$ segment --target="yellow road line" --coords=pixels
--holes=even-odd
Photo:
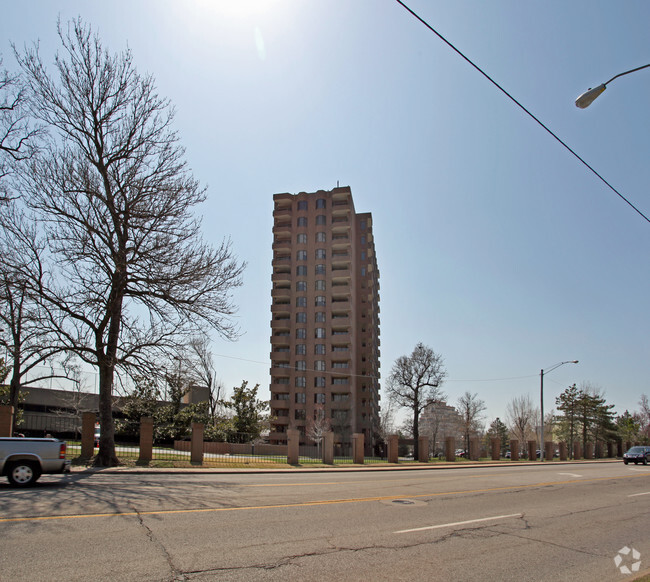
[[[359,498],[310,501],[286,504],[234,507],[141,511],[70,515],[5,518],[0,518],[0,523],[11,523],[33,521],[48,521],[55,520],[137,516],[227,512],[238,511],[280,509],[356,503],[364,503],[378,501],[387,501],[397,499],[434,497],[495,492],[570,484],[627,479],[650,477],[650,473],[611,477],[604,477],[598,478],[561,481],[542,482],[525,485],[517,485],[479,489],[418,494],[378,496]]]

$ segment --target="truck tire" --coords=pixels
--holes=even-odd
[[[31,461],[17,461],[10,464],[7,473],[7,477],[11,485],[15,487],[27,487],[33,485],[39,478],[41,474],[38,463]]]

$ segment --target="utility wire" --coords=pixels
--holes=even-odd
[[[466,56],[409,7],[401,0],[396,0],[402,7],[423,24],[440,39],[489,81],[537,123],[595,175],[610,189],[644,219],[650,223],[650,218],[649,218],[622,194],[588,163],[541,121],[477,65]]]

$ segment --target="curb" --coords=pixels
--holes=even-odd
[[[539,462],[501,462],[467,463],[459,464],[449,463],[430,465],[383,465],[377,466],[365,465],[323,467],[307,467],[297,466],[289,468],[237,468],[215,467],[165,468],[145,467],[72,467],[71,474],[142,474],[248,474],[299,473],[357,472],[406,471],[456,470],[482,468],[499,468],[506,467],[511,468],[536,466],[547,467],[581,464],[610,463],[621,462],[616,459],[600,459],[598,460],[564,461],[547,462],[543,464]]]

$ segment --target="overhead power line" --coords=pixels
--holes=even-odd
[[[598,172],[547,126],[515,98],[484,71],[457,48],[437,31],[427,22],[410,8],[401,0],[396,0],[402,7],[423,24],[441,40],[467,62],[530,117],[566,149],[585,166],[611,190],[644,219],[650,223],[650,219],[611,184]]]

